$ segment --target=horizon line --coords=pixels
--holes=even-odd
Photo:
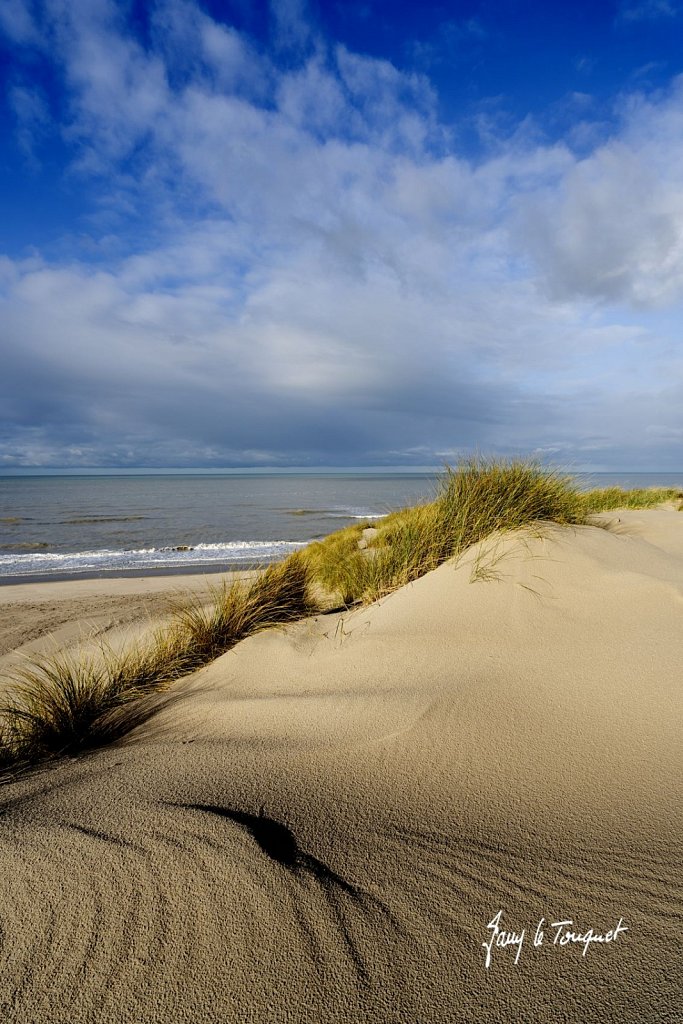
[[[379,474],[402,473],[429,474],[445,472],[450,464],[442,463],[438,465],[401,465],[302,466],[186,467],[167,467],[153,466],[117,467],[95,466],[82,467],[28,466],[0,467],[0,478],[22,476],[63,476],[188,475],[267,475],[345,473]],[[548,468],[559,469],[569,475],[582,474],[598,474],[605,475],[630,473],[640,475],[683,474],[683,468],[662,468],[645,470],[634,468],[607,469],[601,468],[565,468],[549,464]]]

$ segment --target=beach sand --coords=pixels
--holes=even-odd
[[[56,650],[73,649],[91,641],[124,642],[126,638],[140,636],[168,618],[176,605],[191,596],[210,596],[211,591],[237,578],[247,578],[255,573],[245,571],[131,578],[104,578],[55,582],[25,583],[0,587],[0,674],[10,671],[32,657],[46,655]]]
[[[680,955],[683,926],[683,733],[682,729],[683,515],[670,508],[609,514],[615,528],[558,529],[500,537],[368,608],[317,617],[249,639],[173,689],[175,701],[116,746],[39,772],[0,789],[0,1019],[22,1024],[103,1022],[230,1022],[268,1024],[396,1022],[624,1022],[660,1024],[683,1020]],[[112,630],[167,611],[169,580],[58,584],[0,589],[5,650],[39,644],[44,624],[70,643],[87,622]],[[515,942],[486,950],[496,914]],[[613,941],[559,943],[563,935],[591,930]]]

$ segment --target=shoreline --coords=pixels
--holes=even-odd
[[[0,576],[0,590],[17,586],[75,582],[90,580],[99,580],[103,582],[119,580],[136,579],[141,581],[152,578],[194,577],[223,575],[227,573],[253,572],[261,570],[277,559],[271,559],[267,561],[253,562],[225,562],[206,564],[189,564],[185,566],[154,566],[131,569],[93,570],[85,570],[73,573],[60,572],[39,574],[25,574],[13,576]]]

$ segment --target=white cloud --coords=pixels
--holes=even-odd
[[[106,194],[145,208],[152,241],[142,243],[124,233],[111,257],[99,250],[97,266],[73,257],[67,264],[5,260],[0,266],[8,430],[0,450],[17,458],[130,460],[227,461],[246,450],[296,462],[308,453],[327,461],[411,451],[423,463],[454,447],[538,448],[597,459],[623,451],[645,461],[656,448],[670,458],[680,422],[683,366],[668,359],[675,329],[654,323],[652,310],[679,307],[683,292],[683,88],[678,81],[666,95],[623,102],[618,128],[581,159],[566,145],[541,143],[527,130],[496,140],[493,153],[476,164],[460,155],[436,115],[436,98],[428,80],[340,47],[329,52],[318,40],[283,72],[241,36],[183,0],[158,7],[149,48],[123,33],[118,5],[49,2],[47,21],[69,90],[68,118],[63,128],[84,183],[96,171]],[[297,8],[278,6],[280,32],[302,20]]]
[[[270,7],[275,45],[280,49],[299,50],[303,49],[312,37],[311,16],[306,0],[270,0]]]
[[[8,94],[9,104],[16,118],[18,143],[25,155],[31,162],[36,160],[35,149],[36,145],[48,131],[51,121],[47,104],[43,94],[37,87],[31,88],[20,84],[16,84],[10,87]]]
[[[655,307],[680,302],[683,296],[683,78],[675,80],[668,95],[654,101],[636,97],[624,105],[620,130],[584,159],[574,161],[560,177],[518,202],[517,240],[520,246],[526,244],[552,296],[560,298],[583,297],[610,302],[624,302],[634,307]]]

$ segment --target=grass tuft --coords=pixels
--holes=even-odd
[[[545,470],[537,463],[520,460],[508,461],[472,458],[455,470],[448,469],[433,501],[394,513],[374,523],[377,533],[365,551],[358,551],[359,528],[353,527],[311,546],[307,551],[313,574],[321,584],[336,592],[347,604],[357,601],[373,601],[416,579],[495,531],[513,530],[542,520],[565,524],[586,522],[586,513],[571,477]]]
[[[1,710],[6,722],[6,729],[11,737],[9,747],[19,759],[33,761],[63,753],[74,753],[100,743],[98,721],[134,695],[110,675],[105,664],[92,655],[71,656],[67,654],[59,654],[48,658],[38,660],[16,674],[11,692]]]
[[[105,646],[98,651],[77,655],[59,654],[35,661],[14,674],[0,711],[0,768],[33,763],[64,754],[72,755],[111,742],[156,711],[160,701],[151,699],[170,683],[210,662],[246,637],[266,627],[299,619],[314,610],[309,595],[309,569],[298,553],[266,570],[252,582],[237,581],[214,592],[212,603],[204,604],[197,599],[178,610],[169,626],[156,632],[147,643],[135,644],[120,654]]]
[[[351,604],[356,599],[357,585],[356,576],[357,572],[356,561],[362,561],[359,545],[364,528],[363,524],[355,524],[330,535],[323,540],[311,543],[302,553],[308,564],[313,579],[324,591],[336,593],[343,604]]]
[[[208,604],[197,598],[178,611],[175,624],[180,648],[187,651],[187,656],[196,668],[214,659],[243,639],[264,628],[297,620],[314,611],[314,605],[309,597],[309,570],[306,562],[298,553],[279,563],[269,566],[251,584],[234,583],[212,592],[212,602]]]

